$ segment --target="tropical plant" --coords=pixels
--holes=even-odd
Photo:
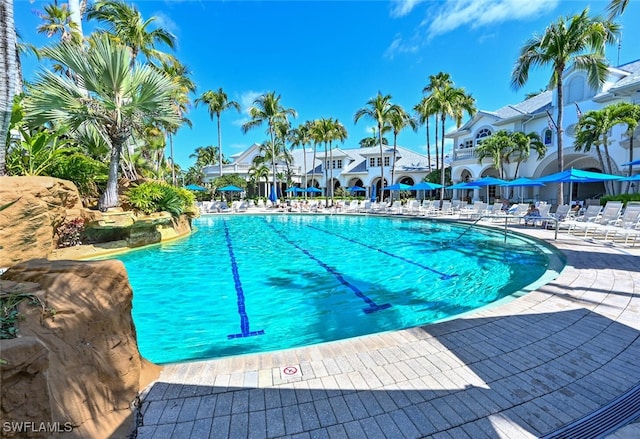
[[[240,113],[240,106],[238,102],[231,100],[229,100],[227,95],[221,87],[216,91],[209,90],[205,92],[198,98],[194,101],[197,107],[200,103],[205,104],[212,120],[216,115],[217,121],[217,129],[218,149],[220,157],[218,162],[222,164],[222,151],[221,128],[220,120],[221,118],[221,113],[229,109],[234,109]],[[220,171],[219,175],[222,176],[222,168],[220,165]]]
[[[395,167],[397,147],[397,136],[404,128],[409,127],[415,130],[417,123],[401,106],[397,106],[396,110],[391,114],[390,121],[390,125],[393,132],[394,139],[393,148],[393,155],[391,173],[391,179],[392,185],[395,181]]]
[[[362,117],[366,117],[376,122],[377,125],[378,139],[380,150],[380,168],[381,176],[379,198],[382,199],[384,188],[384,161],[382,135],[385,129],[389,126],[391,115],[397,111],[398,106],[391,103],[391,95],[382,95],[379,91],[377,96],[367,101],[367,106],[357,110],[354,116],[354,123],[357,123]]]
[[[9,175],[23,175],[28,176],[49,175],[50,168],[54,167],[63,156],[72,150],[67,146],[72,143],[70,138],[64,136],[67,128],[60,129],[57,131],[51,131],[47,129],[41,129],[32,131],[21,125],[18,129],[20,136],[9,149],[9,153],[7,157],[7,170]]]
[[[492,135],[481,142],[476,149],[476,153],[480,164],[486,158],[491,159],[493,166],[498,170],[500,178],[507,179],[505,165],[516,161],[517,165],[514,174],[514,178],[517,177],[520,164],[530,157],[531,149],[537,151],[538,159],[542,159],[546,153],[546,147],[541,140],[538,134],[534,132],[526,134],[519,132],[512,132],[505,130],[499,130]]]
[[[64,248],[81,245],[82,243],[82,235],[85,229],[84,218],[76,218],[70,221],[66,221],[56,228],[57,242],[57,248]]]
[[[640,105],[625,102],[621,102],[604,107],[604,109],[588,111],[582,115],[575,128],[575,137],[574,146],[576,151],[582,151],[589,152],[594,146],[603,172],[610,174],[614,172],[613,163],[609,151],[610,137],[610,133],[613,127],[619,124],[625,124],[627,127],[627,131],[632,133],[637,125],[640,118]],[[608,193],[614,194],[614,184],[609,181],[604,183]],[[630,140],[634,137],[630,135]]]
[[[188,158],[196,158],[196,165],[200,167],[219,163],[218,161],[220,158],[218,147],[209,145],[210,146],[200,147],[196,148],[194,153],[192,153]],[[222,157],[223,163],[227,160],[223,157]]]
[[[269,169],[261,160],[255,161],[250,168],[248,172],[251,178],[257,182],[258,188],[258,195],[261,196],[260,189],[260,179],[264,178],[266,186],[268,183]]]
[[[629,0],[611,0],[607,8],[608,13],[608,17],[610,20],[618,16],[623,14],[629,4]]]
[[[453,85],[450,74],[442,71],[434,75],[429,75],[429,84],[423,88],[423,93],[430,93],[425,98],[424,108],[425,116],[423,117],[428,118],[431,114],[434,118],[435,140],[435,156],[436,166],[437,170],[441,166],[441,162],[439,157],[438,142],[438,123],[441,115],[440,108],[441,105],[436,94],[446,87],[452,87]],[[430,138],[428,130],[428,121],[424,123],[427,124],[427,147],[430,151]]]
[[[43,12],[38,14],[44,23],[37,27],[37,32],[46,34],[48,38],[59,35],[62,42],[80,44],[82,39],[79,24],[74,21],[68,4],[63,4],[59,5],[57,3],[46,5]]]
[[[425,95],[418,104],[414,106],[414,110],[416,114],[416,124],[420,125],[424,124],[426,129],[426,143],[427,155],[429,170],[431,170],[432,163],[431,156],[430,138],[429,121],[430,117],[436,114],[436,110],[432,107],[434,106],[433,99]],[[438,166],[436,158],[436,169]],[[437,148],[436,151],[437,154]]]
[[[158,49],[157,45],[165,45],[171,49],[175,48],[175,36],[166,30],[160,27],[150,30],[157,18],[153,17],[145,20],[137,8],[120,0],[98,0],[87,10],[87,16],[89,20],[95,19],[107,24],[109,27],[106,33],[121,44],[125,45],[131,49],[130,66],[134,66],[140,53],[144,55],[147,63],[157,66],[156,61],[168,63],[172,62],[173,57]]]
[[[149,181],[133,187],[127,191],[128,202],[136,209],[146,214],[165,211],[170,213],[174,216],[180,215],[184,212],[192,208],[196,197],[190,192],[183,188],[176,188],[163,182]]]
[[[454,119],[457,129],[461,126],[465,111],[471,118],[476,112],[475,99],[462,88],[454,87],[452,82],[448,82],[433,91],[432,98],[439,115],[441,126],[441,155],[440,153],[441,163],[440,168],[444,169],[444,162],[445,156],[444,152],[445,134],[445,122],[448,117]],[[440,198],[441,204],[444,199],[444,191],[440,191]],[[444,179],[444,172],[442,175],[440,184],[445,186]]]
[[[5,159],[7,144],[7,139],[12,111],[12,107],[16,90],[16,82],[11,78],[16,78],[19,72],[16,62],[17,58],[16,43],[16,34],[14,24],[13,0],[0,2],[0,77],[4,78],[0,83],[0,176],[5,175]]]
[[[249,108],[249,113],[251,120],[242,125],[242,132],[246,133],[250,130],[261,125],[266,122],[267,124],[267,132],[270,138],[270,145],[273,149],[272,154],[273,159],[272,163],[273,185],[272,189],[275,196],[276,192],[276,176],[275,159],[276,155],[275,150],[276,145],[275,138],[275,124],[279,121],[286,121],[290,115],[292,117],[297,117],[296,111],[290,108],[288,109],[284,108],[280,102],[281,96],[273,92],[268,92],[254,100],[253,105]]]
[[[307,144],[311,143],[312,139],[311,135],[312,125],[312,121],[306,121],[305,123],[298,126],[298,128],[292,129],[290,132],[290,140],[292,149],[296,147],[302,148],[303,154],[302,153],[303,159],[304,188],[308,188],[307,173],[306,148]],[[305,197],[306,199],[306,192]]]
[[[511,86],[516,89],[521,87],[527,82],[530,68],[534,66],[551,66],[552,72],[550,80],[550,87],[556,86],[557,99],[558,103],[556,125],[558,131],[557,136],[558,171],[564,171],[563,137],[564,133],[563,121],[564,105],[563,73],[571,62],[576,70],[586,72],[589,84],[595,90],[605,82],[607,74],[607,64],[605,54],[605,45],[615,42],[620,26],[610,21],[587,16],[590,9],[586,8],[578,15],[562,18],[548,26],[542,35],[536,34],[523,45],[511,76]],[[560,205],[564,203],[562,183],[558,183],[557,188],[557,201]]]
[[[108,177],[108,165],[81,152],[75,152],[69,155],[61,155],[51,167],[48,171],[47,175],[71,181],[76,185],[80,194],[86,197],[94,197],[99,195],[99,187],[104,187]]]
[[[94,39],[86,49],[67,43],[42,50],[43,55],[69,68],[82,86],[78,86],[73,80],[45,70],[40,73],[35,83],[30,87],[24,101],[24,106],[28,121],[34,125],[55,124],[67,124],[72,130],[87,125],[93,126],[109,143],[111,149],[108,182],[99,202],[99,208],[103,210],[118,205],[117,181],[122,149],[135,130],[140,130],[148,121],[179,125],[181,121],[173,109],[171,100],[175,86],[168,77],[157,72],[147,66],[136,65],[131,69],[131,51],[126,47],[116,43],[103,35]]]

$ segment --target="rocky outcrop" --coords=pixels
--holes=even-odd
[[[0,207],[10,204],[7,208],[0,210],[0,267],[6,267],[28,259],[47,257],[56,246],[55,230],[67,219],[74,219],[82,216],[82,207],[80,195],[74,184],[68,181],[50,177],[0,177]]]
[[[69,425],[73,426],[72,433],[65,433],[64,437],[126,437],[133,427],[130,405],[139,391],[158,375],[159,368],[145,361],[139,354],[132,316],[132,292],[124,266],[120,261],[52,261],[40,259],[15,265],[3,275],[0,282],[34,282],[41,288],[35,293],[46,307],[34,306],[25,300],[18,309],[25,319],[19,323],[19,339],[0,341],[3,363],[0,367],[3,383],[1,402],[2,422],[25,421],[58,423],[62,429]]]

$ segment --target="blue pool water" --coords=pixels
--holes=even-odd
[[[163,363],[259,352],[299,346],[430,323],[483,306],[510,295],[533,283],[547,271],[550,252],[526,238],[509,234],[506,244],[502,233],[462,224],[380,217],[303,215],[235,216],[204,216],[193,221],[198,231],[189,238],[116,256],[125,263],[134,292],[133,311],[141,354],[152,361]]]

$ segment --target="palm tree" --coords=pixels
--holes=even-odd
[[[576,125],[574,146],[576,151],[590,151],[591,147],[595,146],[597,155],[603,171],[610,174],[614,172],[612,161],[609,152],[609,136],[613,127],[619,124],[626,124],[629,130],[637,125],[638,110],[639,106],[625,102],[621,102],[604,107],[600,110],[596,110],[585,112]],[[610,194],[613,194],[614,187],[612,182],[605,182],[605,186]]]
[[[306,145],[310,143],[312,139],[311,134],[312,121],[307,121],[303,124],[299,125],[299,127],[294,129],[290,131],[290,138],[292,149],[296,147],[301,147],[303,151],[303,162],[304,186],[305,190],[308,186],[307,175],[306,148]],[[305,193],[305,199],[306,197],[306,191]]]
[[[99,209],[105,210],[118,204],[118,172],[122,149],[135,130],[141,130],[147,121],[177,125],[181,122],[174,111],[171,100],[175,86],[168,77],[157,72],[147,66],[136,65],[131,69],[131,51],[103,36],[95,38],[85,50],[71,43],[63,43],[56,47],[43,49],[43,54],[68,68],[79,81],[81,87],[67,77],[60,77],[50,71],[43,71],[28,92],[24,102],[25,113],[29,122],[36,125],[52,124],[67,124],[73,129],[87,125],[93,126],[109,142],[111,149],[107,186],[99,201]]]
[[[441,127],[441,180],[440,184],[444,186],[445,182],[444,162],[445,156],[444,152],[445,132],[445,124],[447,117],[453,118],[458,129],[461,125],[465,111],[471,118],[476,112],[475,99],[462,88],[457,88],[449,84],[445,84],[444,86],[435,90],[433,94],[434,104],[438,111],[440,117]],[[443,202],[444,198],[444,191],[440,191],[440,201]]]
[[[221,167],[223,162],[218,162],[220,156],[218,151],[218,147],[209,145],[210,146],[200,147],[196,148],[194,153],[189,156],[189,158],[196,158],[196,165],[201,167],[218,163]]]
[[[13,0],[0,2],[0,76],[3,80],[0,80],[0,176],[5,175],[5,159],[7,146],[6,143],[11,116],[14,97],[16,90],[16,79],[18,75],[16,47],[16,35],[14,23]]]
[[[581,14],[571,17],[559,18],[557,22],[550,24],[542,35],[535,35],[525,43],[515,64],[511,78],[511,86],[516,89],[521,87],[527,82],[530,68],[534,66],[540,66],[551,65],[552,73],[550,80],[550,86],[555,86],[557,93],[558,111],[556,123],[558,143],[557,147],[558,161],[558,171],[564,170],[563,140],[564,129],[563,125],[564,101],[562,76],[565,69],[573,62],[575,70],[586,71],[589,85],[596,90],[604,83],[607,75],[607,64],[605,56],[605,44],[614,42],[620,28],[616,23],[598,18],[593,19],[588,16],[589,9],[585,8]],[[557,202],[562,205],[564,201],[562,183],[558,183]]]
[[[137,8],[120,0],[98,0],[88,9],[87,16],[88,20],[95,19],[109,25],[108,33],[120,42],[131,48],[131,66],[135,63],[139,54],[142,53],[145,57],[147,62],[154,65],[156,60],[170,62],[173,57],[157,49],[157,45],[163,44],[174,50],[176,40],[174,35],[162,28],[149,29],[156,20],[156,16],[145,20]]]
[[[423,97],[419,103],[414,106],[414,110],[417,116],[416,123],[420,125],[424,124],[426,128],[426,144],[428,161],[429,167],[429,171],[431,171],[431,157],[430,138],[429,121],[430,117],[436,114],[436,110],[434,107],[434,103],[432,98],[428,97]]]
[[[269,169],[261,160],[254,160],[254,161],[248,172],[250,176],[256,180],[258,184],[258,196],[261,196],[260,189],[260,179],[263,178],[265,179],[265,187],[268,185]],[[257,158],[261,156],[256,156]]]
[[[357,111],[354,116],[354,123],[357,123],[362,117],[366,117],[376,122],[378,133],[378,139],[380,150],[380,168],[381,176],[379,197],[382,199],[384,188],[384,161],[382,135],[385,128],[389,126],[391,116],[393,112],[397,111],[397,105],[391,103],[391,95],[382,95],[379,91],[377,96],[366,102],[367,107],[362,108]]]
[[[184,116],[187,112],[190,101],[189,94],[194,92],[196,88],[195,83],[189,78],[190,73],[186,66],[181,63],[176,59],[169,63],[162,63],[161,67],[161,71],[168,75],[176,86],[176,92],[172,99],[174,110],[183,122],[185,124],[190,127],[192,126],[191,121]],[[177,128],[165,127],[169,139],[171,163],[172,184],[177,187],[176,174],[176,165],[174,156],[173,141],[173,135],[177,132]]]
[[[511,162],[514,158],[516,162],[516,168],[514,174],[514,179],[517,178],[520,166],[522,162],[527,160],[530,156],[532,148],[536,152],[538,160],[542,160],[545,156],[547,151],[547,147],[544,143],[539,135],[535,132],[530,132],[526,134],[522,132],[516,132],[511,134],[513,143],[512,150],[509,159]]]
[[[347,137],[347,131],[343,124],[336,120],[332,121],[332,128],[330,133],[329,142],[330,157],[329,160],[331,164],[330,172],[331,188],[331,205],[335,204],[334,203],[334,193],[333,172],[332,143],[334,141],[344,142]]]
[[[328,206],[329,190],[329,166],[327,157],[329,140],[331,137],[331,132],[333,128],[333,120],[330,118],[322,118],[315,121],[312,128],[312,136],[314,139],[316,144],[320,143],[324,143],[324,158],[322,168],[324,169],[325,179],[325,206]]]
[[[435,95],[438,92],[448,86],[453,86],[453,82],[451,79],[450,74],[441,71],[438,74],[429,76],[429,84],[423,88],[423,93],[431,93],[426,96],[425,109],[425,119],[430,115],[434,116],[435,127],[436,163],[436,169],[440,169],[440,161],[438,151],[438,124],[440,113],[439,103]],[[430,150],[430,141],[428,121],[426,121],[427,135],[427,149]]]
[[[207,109],[212,120],[215,114],[217,121],[218,146],[220,157],[219,163],[222,164],[222,154],[221,131],[220,121],[222,112],[232,108],[239,112],[240,112],[240,106],[238,102],[231,100],[229,100],[227,95],[221,87],[216,91],[209,90],[205,92],[198,98],[194,101],[197,107],[200,103],[207,105]],[[222,176],[222,166],[220,165],[219,175]]]
[[[286,120],[288,116],[297,117],[297,112],[293,109],[285,109],[280,102],[281,96],[274,93],[276,92],[270,92],[260,96],[254,101],[252,106],[249,110],[249,114],[252,120],[242,125],[242,132],[246,133],[251,129],[260,126],[265,122],[268,126],[267,131],[270,137],[270,144],[272,148],[272,157],[276,158],[275,147],[275,122]],[[276,192],[276,176],[275,161],[272,162],[273,181],[273,185],[272,189],[275,196]]]
[[[393,185],[394,181],[395,166],[397,146],[397,136],[404,128],[408,126],[415,130],[417,126],[416,122],[401,106],[397,106],[397,109],[391,115],[390,122],[393,132],[394,137],[393,150],[393,155],[391,173],[391,182]]]
[[[39,17],[44,21],[37,29],[37,33],[44,33],[49,38],[59,34],[61,42],[72,42],[79,44],[82,39],[78,23],[73,20],[71,12],[67,4],[63,4],[58,7],[57,3],[44,6],[44,13],[38,13]]]

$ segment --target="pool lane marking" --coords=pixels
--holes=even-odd
[[[366,314],[389,308],[393,305],[387,303],[380,305],[376,304],[373,300],[368,297],[356,286],[350,283],[337,271],[325,263],[310,252],[296,243],[292,241],[282,232],[278,230],[271,224],[264,220],[267,225],[286,242],[302,252],[321,266],[332,275],[341,283],[353,291],[355,295],[364,301],[369,307],[362,309]]]
[[[240,316],[240,322],[241,332],[236,334],[228,334],[228,339],[240,338],[260,335],[264,335],[264,330],[255,331],[251,331],[248,316],[246,312],[245,299],[244,293],[238,270],[237,262],[234,253],[230,235],[226,220],[223,219],[223,223],[229,256],[231,261],[232,271],[237,298],[238,313]]]
[[[406,258],[389,252],[383,249],[375,247],[370,245],[333,232],[330,232],[320,228],[310,225],[306,225],[311,228],[325,233],[331,235],[344,239],[348,241],[368,248],[382,253],[388,256],[399,259],[403,261],[417,266],[424,269],[432,272],[439,275],[441,280],[448,280],[454,277],[458,276],[458,274],[449,274],[443,273],[424,265]]]

